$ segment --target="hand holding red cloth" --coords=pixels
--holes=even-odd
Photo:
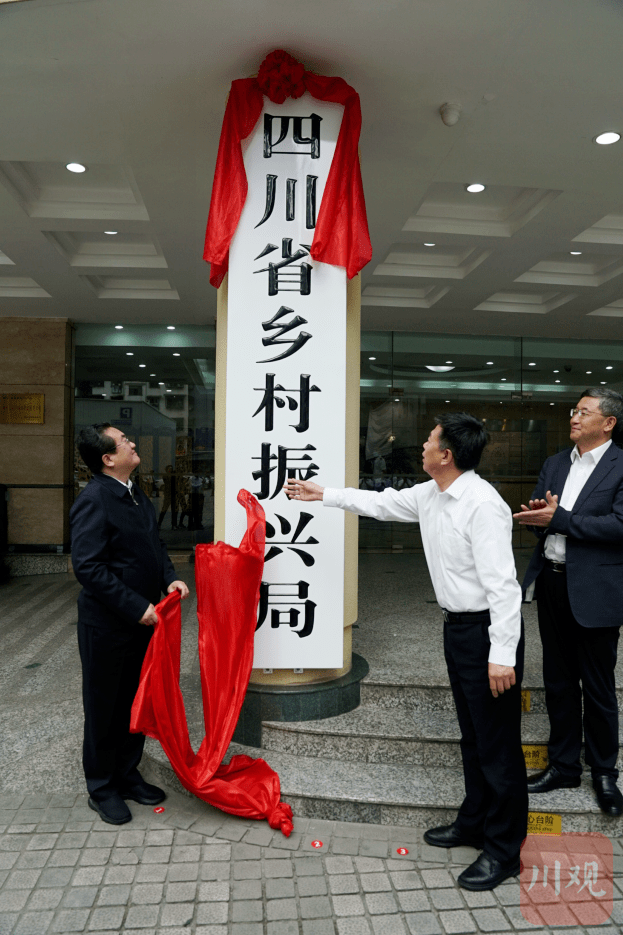
[[[158,621],[143,664],[140,683],[132,708],[131,731],[144,733],[160,742],[182,785],[196,796],[224,811],[247,818],[267,818],[271,826],[289,836],[293,828],[291,806],[281,802],[279,777],[264,760],[241,755],[233,756],[229,765],[221,765],[236,725],[252,669],[259,589],[263,567],[265,543],[265,516],[259,501],[242,489],[237,499],[247,510],[247,530],[238,549],[222,542],[197,545],[195,567],[198,604],[200,672],[206,734],[196,755],[190,744],[183,698],[180,688],[181,609],[179,591],[174,591],[157,605]]]

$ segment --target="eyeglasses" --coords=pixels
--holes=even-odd
[[[584,418],[592,415],[596,415],[603,416],[599,409],[593,410],[581,409],[575,408],[570,410],[570,417],[578,416],[580,418]]]
[[[115,446],[114,450],[115,450],[121,447],[126,444],[132,444],[129,439],[125,436],[122,436],[122,438],[119,444]]]

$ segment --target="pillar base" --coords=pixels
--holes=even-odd
[[[344,714],[358,707],[360,703],[360,682],[369,673],[369,665],[362,656],[353,653],[351,670],[344,676],[329,682],[306,685],[249,685],[232,740],[248,746],[262,747],[262,721],[286,722],[318,720]]]

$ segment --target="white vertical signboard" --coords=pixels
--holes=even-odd
[[[345,475],[345,398],[346,270],[314,261],[309,253],[342,118],[343,106],[318,101],[308,94],[280,105],[267,101],[253,133],[242,145],[249,192],[229,253],[226,412],[225,541],[238,545],[247,521],[235,498],[242,487],[257,495],[267,515],[266,557],[255,641],[254,668],[340,668],[343,658],[344,512],[326,509],[320,504],[288,500],[282,488],[287,477],[318,478],[324,484],[343,487]]]

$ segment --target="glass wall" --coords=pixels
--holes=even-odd
[[[75,339],[75,432],[91,423],[108,422],[122,430],[137,447],[141,462],[134,479],[151,499],[159,518],[162,537],[171,551],[187,550],[197,543],[213,541],[215,332],[213,327],[150,325],[77,325]],[[75,494],[88,482],[90,474],[75,451]]]
[[[569,412],[587,386],[604,384],[619,391],[623,390],[623,343],[381,332],[369,332],[362,334],[361,369],[360,486],[368,489],[399,488],[430,479],[422,470],[422,446],[434,424],[433,417],[445,411],[469,411],[485,421],[491,438],[478,472],[496,487],[514,512],[529,498],[545,458],[569,445]],[[362,517],[360,521],[360,548],[365,551],[421,549],[418,524],[382,523]],[[532,548],[535,539],[526,529],[515,529],[514,546]]]
[[[604,385],[623,391],[623,343],[386,332],[363,332],[361,348],[360,486],[367,489],[400,488],[430,479],[422,470],[422,446],[434,424],[433,417],[445,411],[466,410],[485,420],[491,437],[478,472],[494,485],[514,512],[529,498],[545,458],[569,445],[569,411],[588,385]],[[136,443],[141,461],[136,480],[150,497],[160,520],[163,539],[174,552],[213,540],[215,332],[213,326],[119,325],[77,325],[76,330],[75,385],[75,432],[88,423],[109,421]],[[370,551],[398,551],[422,548],[418,524],[380,523],[360,517],[360,549]],[[75,493],[88,482],[89,473],[76,454]],[[526,529],[514,530],[514,546],[532,548],[534,538]]]

